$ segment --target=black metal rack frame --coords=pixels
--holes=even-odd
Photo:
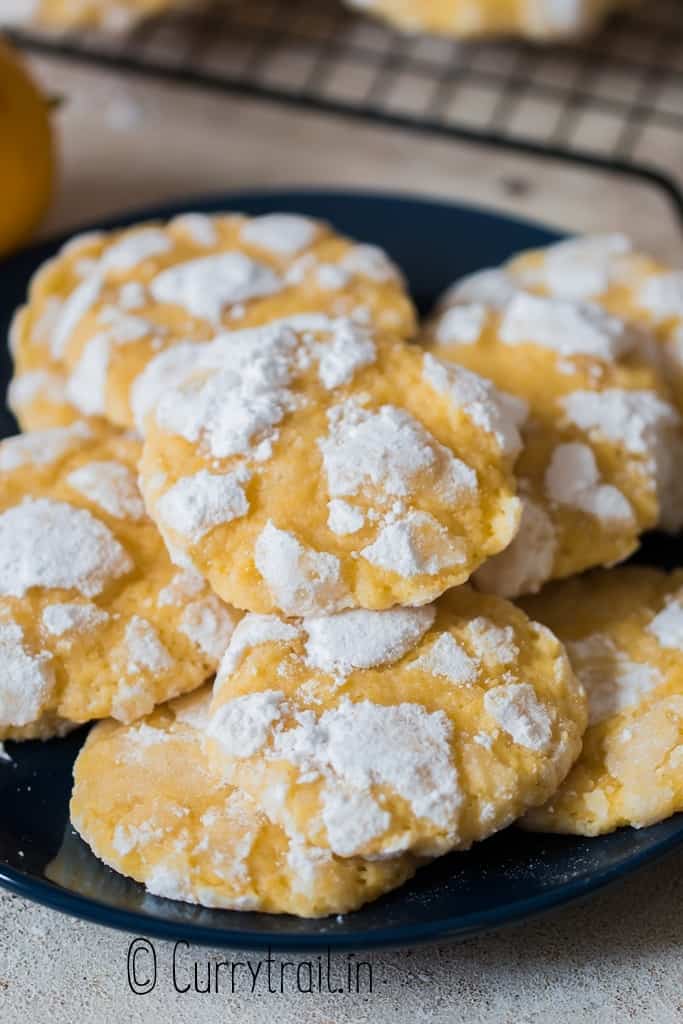
[[[520,42],[461,42],[425,36],[407,36],[346,10],[335,0],[213,0],[200,11],[149,21],[125,37],[88,33],[48,37],[27,33],[14,33],[18,44],[54,56],[100,63],[106,66],[345,117],[358,118],[381,125],[496,147],[640,179],[666,194],[683,227],[683,3],[679,0],[655,0],[613,19],[603,32],[585,42],[547,48]],[[657,155],[681,142],[680,166]],[[516,123],[526,111],[526,130]],[[534,113],[534,130],[529,133],[530,113]]]

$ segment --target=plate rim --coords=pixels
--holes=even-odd
[[[683,844],[683,811],[669,820],[681,819],[679,829],[645,850],[632,855],[627,862],[614,865],[562,885],[548,892],[491,908],[410,925],[389,925],[371,932],[335,934],[297,935],[260,932],[245,932],[229,928],[214,929],[194,922],[174,922],[132,910],[122,910],[47,881],[36,878],[0,862],[0,888],[33,902],[73,917],[133,935],[176,941],[186,940],[200,946],[264,952],[315,952],[329,948],[334,951],[375,951],[462,940],[491,931],[514,926],[559,909],[618,883],[645,867],[661,861]],[[263,918],[292,916],[263,914]],[[328,918],[317,918],[310,921],[324,921]]]
[[[122,910],[30,874],[0,860],[0,887],[25,899],[77,918],[128,933],[168,940],[185,940],[204,946],[252,951],[313,952],[328,948],[337,951],[380,950],[441,941],[455,941],[500,928],[515,925],[591,895],[664,858],[683,843],[683,812],[678,829],[645,849],[630,855],[627,860],[559,885],[552,890],[490,908],[411,924],[387,925],[372,931],[299,935],[270,932],[244,932],[231,928],[211,928],[198,923],[166,920],[133,910]],[[114,229],[142,220],[170,217],[189,210],[203,212],[236,209],[241,202],[292,203],[297,201],[406,203],[410,205],[465,212],[495,222],[544,234],[549,240],[567,237],[567,231],[534,219],[448,197],[381,188],[333,188],[297,186],[284,188],[250,188],[172,198],[113,214],[40,239],[0,261],[0,270],[12,267],[18,271],[29,270],[34,261],[44,259],[69,239],[83,232]]]

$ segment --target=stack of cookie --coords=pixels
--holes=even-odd
[[[71,821],[101,859],[157,895],[213,906],[315,916],[348,911],[400,884],[429,858],[466,848],[520,818],[526,827],[592,833],[661,819],[681,806],[683,580],[648,570],[613,570],[553,584],[532,598],[543,584],[628,557],[642,532],[658,524],[677,530],[683,516],[676,466],[683,435],[671,379],[683,317],[681,280],[614,238],[570,242],[473,277],[452,288],[421,336],[400,273],[380,249],[348,240],[304,216],[183,215],[170,222],[77,238],[38,272],[11,334],[16,371],[9,398],[25,433],[0,444],[0,636],[7,673],[0,685],[0,739],[46,738],[98,718],[76,763]]]

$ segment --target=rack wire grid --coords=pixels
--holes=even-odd
[[[213,0],[198,12],[173,14],[143,24],[124,37],[89,32],[47,38],[24,33],[17,36],[19,43],[59,56],[92,60],[141,73],[166,76],[204,86],[283,102],[532,153],[641,177],[665,190],[683,221],[683,0],[653,0],[613,18],[601,33],[585,41],[548,48],[522,42],[458,41],[423,35],[408,36],[343,7],[337,0]]]

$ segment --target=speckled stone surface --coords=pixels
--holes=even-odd
[[[178,993],[174,990],[172,971],[173,944],[154,940],[158,969],[156,987],[145,995],[132,994],[127,978],[128,950],[133,936],[73,920],[5,893],[0,896],[0,1020],[5,1024],[111,1024],[162,1021],[166,1024],[247,1024],[272,1021],[281,1024],[381,1024],[399,1022],[438,1024],[493,1022],[500,1024],[611,1024],[674,1024],[683,1020],[683,851],[579,905],[515,927],[456,945],[361,955],[372,964],[373,992],[358,994],[299,994],[293,984],[295,967],[284,970],[286,994],[268,992],[264,967],[253,994],[247,968],[235,972],[235,995],[231,992],[230,972],[223,969],[219,994]],[[255,966],[260,955],[193,948],[179,952],[177,973],[178,988],[191,981],[195,959],[203,988],[207,961],[250,959]],[[271,988],[279,985],[282,963],[311,957],[273,957]],[[149,977],[150,954],[143,951],[137,963],[141,983]],[[343,968],[344,955],[334,964]]]

